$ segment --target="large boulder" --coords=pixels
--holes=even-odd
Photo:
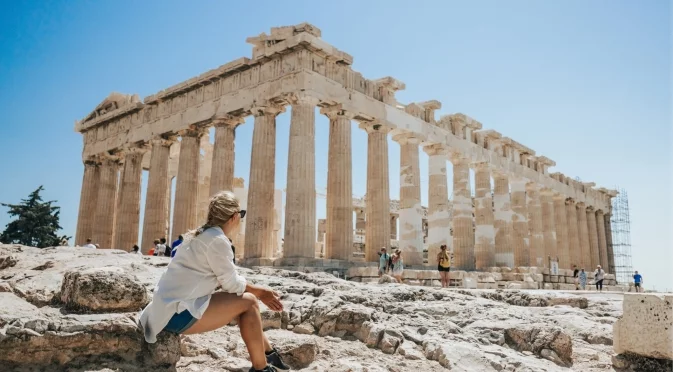
[[[571,337],[560,328],[537,324],[527,324],[513,327],[505,330],[505,342],[511,347],[519,351],[528,351],[540,356],[562,366],[568,366],[572,365],[572,342]]]
[[[613,326],[614,338],[614,350],[617,354],[630,353],[650,358],[673,360],[673,295],[641,293],[637,294],[624,294],[623,315]]]
[[[68,310],[86,312],[110,312],[139,311],[149,302],[146,290],[133,275],[125,273],[121,268],[110,267],[96,268],[81,271],[69,271],[65,273],[62,284],[60,298]]]

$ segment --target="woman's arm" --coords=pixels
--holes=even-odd
[[[246,292],[247,286],[247,282],[245,278],[239,275],[233,262],[233,253],[229,242],[224,239],[216,239],[207,246],[205,246],[205,255],[209,265],[216,276],[218,281],[222,287],[222,290],[229,293],[235,293],[239,296]],[[192,244],[196,243],[195,239]]]

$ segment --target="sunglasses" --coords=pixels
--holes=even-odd
[[[244,218],[246,214],[246,210],[241,210],[237,213],[239,213],[241,218]]]

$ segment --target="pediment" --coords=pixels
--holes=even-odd
[[[93,111],[82,120],[82,123],[85,123],[129,105],[140,103],[140,97],[136,94],[124,94],[113,92],[99,104],[96,107]]]

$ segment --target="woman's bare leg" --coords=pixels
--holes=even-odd
[[[265,352],[271,349],[268,341],[263,333],[262,324],[257,298],[250,293],[246,293],[241,296],[235,294],[225,293],[213,293],[208,307],[202,318],[196,321],[184,334],[196,334],[211,331],[222,327],[228,324],[235,318],[239,318],[238,324],[241,332],[241,336],[249,352],[253,367],[258,370],[265,368],[267,364]]]

